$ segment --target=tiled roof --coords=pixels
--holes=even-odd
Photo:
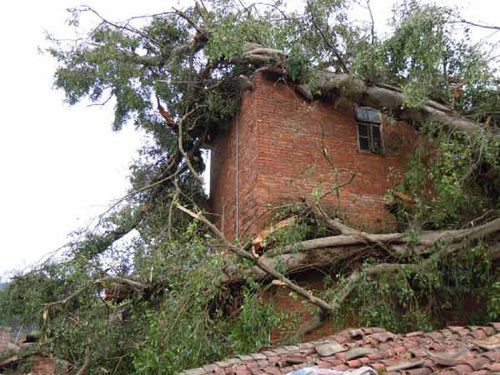
[[[181,375],[281,375],[305,367],[316,367],[341,371],[353,370],[362,366],[368,366],[385,375],[428,375],[432,374],[449,375],[465,374],[478,375],[500,374],[500,323],[492,323],[488,326],[471,326],[463,327],[451,326],[441,330],[428,333],[416,332],[405,334],[394,334],[379,328],[348,329],[328,337],[315,341],[265,350],[258,353],[240,356],[198,368],[184,371]]]

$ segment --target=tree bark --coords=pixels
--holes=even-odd
[[[479,226],[461,230],[427,231],[422,232],[419,237],[419,245],[415,247],[408,247],[410,240],[401,233],[377,234],[372,234],[351,229],[350,230],[358,233],[320,238],[306,241],[285,247],[278,254],[274,255],[270,252],[259,258],[259,262],[272,268],[278,267],[283,273],[288,274],[318,267],[326,267],[343,258],[349,258],[365,250],[368,246],[376,248],[389,249],[396,257],[401,258],[415,254],[430,254],[431,247],[438,242],[451,246],[457,242],[479,240],[493,237],[500,233],[500,218]],[[225,268],[224,282],[229,284],[243,282],[245,277],[250,277],[256,280],[265,280],[270,275],[261,268],[256,266],[245,271],[235,265],[231,265]]]
[[[477,122],[464,117],[455,112],[450,108],[434,101],[428,100],[418,107],[408,107],[404,105],[404,94],[397,88],[382,84],[372,84],[355,75],[346,73],[338,74],[324,70],[316,69],[310,74],[310,84],[307,76],[304,80],[306,84],[300,86],[299,91],[311,101],[314,97],[313,92],[317,92],[321,95],[327,95],[336,94],[344,97],[359,105],[376,108],[390,115],[397,120],[401,120],[421,122],[427,120],[433,120],[440,121],[452,130],[459,130],[469,133],[481,130],[483,126]],[[247,43],[246,50],[241,57],[233,60],[233,62],[244,61],[256,65],[268,65],[262,69],[286,75],[289,70],[287,66],[287,55],[281,51],[260,46],[253,43]]]

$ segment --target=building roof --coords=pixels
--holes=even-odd
[[[256,353],[240,356],[198,368],[185,371],[181,375],[281,375],[306,367],[315,367],[340,371],[349,371],[365,366],[370,366],[380,374],[389,375],[428,375],[432,374],[449,375],[465,374],[478,375],[500,374],[500,323],[491,323],[487,326],[450,326],[444,329],[428,333],[418,332],[403,334],[394,334],[380,328],[348,329],[331,336],[310,342],[269,349]]]

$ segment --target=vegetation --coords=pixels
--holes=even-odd
[[[486,310],[493,320],[500,316],[499,286],[496,264],[498,258],[500,143],[499,83],[492,61],[480,45],[471,44],[466,21],[453,10],[408,0],[396,7],[389,36],[382,38],[371,25],[359,26],[350,10],[357,4],[348,0],[309,0],[302,10],[290,11],[281,1],[248,5],[230,0],[210,0],[179,10],[117,22],[104,19],[92,8],[71,9],[69,25],[78,29],[80,16],[89,12],[101,22],[83,38],[70,42],[51,38],[48,52],[60,63],[53,79],[56,87],[63,90],[70,105],[85,99],[104,104],[112,100],[115,106],[114,130],[131,123],[151,135],[131,169],[131,193],[102,216],[98,227],[77,231],[64,254],[12,279],[0,296],[0,316],[38,324],[42,334],[40,346],[71,363],[75,372],[92,374],[105,373],[171,374],[233,354],[249,352],[267,344],[269,329],[288,320],[259,298],[266,281],[277,280],[309,303],[318,314],[315,324],[331,316],[341,326],[353,308],[360,311],[359,323],[381,325],[393,330],[432,329],[450,314],[450,302],[465,296],[490,296]],[[426,135],[436,151],[429,154],[427,144],[418,149],[400,185],[390,193],[402,233],[372,234],[353,228],[321,207],[321,193],[304,203],[284,208],[298,217],[293,227],[282,228],[274,233],[274,250],[255,258],[246,242],[230,243],[205,217],[206,198],[199,178],[204,168],[200,150],[228,128],[238,108],[242,89],[248,88],[256,71],[294,81],[307,100],[328,96],[377,107],[393,118],[406,120]],[[297,268],[304,268],[318,249],[329,249],[321,259],[328,288],[320,293],[306,290],[286,276],[295,269],[283,259],[294,259]],[[347,257],[340,247],[348,243],[354,248]],[[468,317],[476,323],[487,316]],[[411,198],[411,204],[401,199],[402,193]],[[300,328],[302,334],[313,327]]]

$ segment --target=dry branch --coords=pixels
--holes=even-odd
[[[399,256],[410,255],[407,246],[410,240],[401,233],[376,234],[360,231],[342,224],[338,219],[328,217],[318,205],[311,208],[315,214],[326,223],[329,227],[342,233],[341,235],[321,238],[307,241],[297,244],[289,246],[282,250],[282,254],[298,250],[307,250],[340,246],[348,246],[364,244],[372,244],[389,250]],[[500,232],[500,219],[495,219],[485,224],[467,229],[457,230],[429,231],[423,231],[419,236],[417,249],[411,249],[412,254],[417,253],[421,254],[427,252],[428,248],[438,242],[449,243],[466,240],[475,240],[487,237],[493,234]]]

